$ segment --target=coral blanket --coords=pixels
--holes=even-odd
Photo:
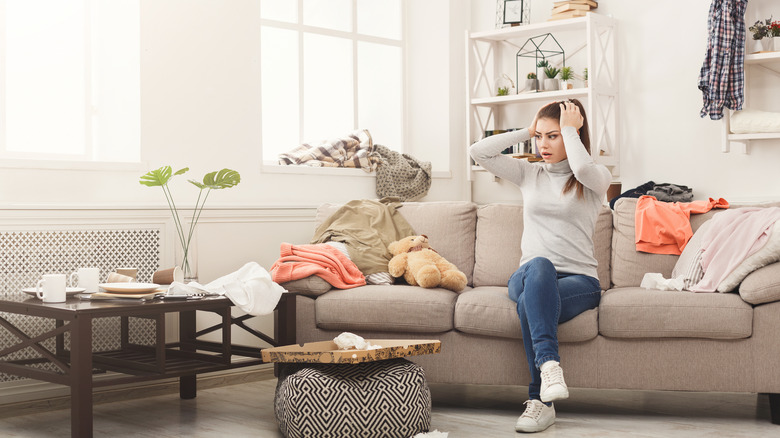
[[[314,275],[321,277],[336,288],[345,289],[361,286],[366,284],[365,278],[355,264],[335,247],[325,244],[294,245],[287,243],[282,243],[280,249],[280,257],[270,269],[274,283],[281,283],[304,278]]]
[[[690,222],[690,214],[694,213],[699,214],[707,212],[714,208],[729,209],[729,203],[723,198],[716,200],[710,197],[708,201],[678,202],[671,203],[658,201],[654,196],[640,196],[636,206],[635,221],[635,236],[636,250],[649,253],[680,255],[693,234]]]

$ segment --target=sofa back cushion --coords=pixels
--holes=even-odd
[[[462,201],[441,201],[437,202],[405,202],[398,210],[401,214],[418,234],[424,234],[428,236],[431,247],[446,259],[457,266],[467,277],[469,285],[473,282],[474,259],[476,232],[476,205],[470,202]],[[338,204],[323,204],[318,208],[315,220],[317,225],[321,223],[342,206]]]
[[[679,256],[675,255],[645,253],[636,250],[635,223],[635,212],[638,199],[634,198],[621,198],[616,201],[613,216],[613,222],[611,268],[612,281],[613,287],[630,287],[639,286],[645,273],[659,273],[669,279]],[[692,230],[694,234],[698,228],[720,210],[714,210],[701,214],[691,214],[690,221]]]
[[[506,286],[510,277],[517,269],[522,255],[520,246],[523,230],[523,209],[522,205],[498,204],[488,204],[477,208],[477,220],[474,277],[474,286]],[[594,255],[598,262],[598,275],[602,289],[610,289],[610,266],[612,231],[612,214],[610,209],[604,205],[599,214],[594,235]]]

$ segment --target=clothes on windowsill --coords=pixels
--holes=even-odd
[[[376,192],[378,197],[397,197],[402,201],[412,201],[420,199],[427,194],[432,182],[432,162],[421,161],[407,154],[399,153],[381,145],[375,145],[376,150],[382,160],[377,168],[376,185]]]
[[[640,197],[637,203],[635,217],[635,236],[636,250],[649,253],[680,255],[686,244],[693,234],[690,222],[690,213],[698,214],[707,212],[714,208],[728,208],[729,204],[724,198],[697,201],[686,203],[677,202],[673,203],[659,201],[654,197],[646,195]]]
[[[374,147],[370,132],[365,129],[353,132],[343,137],[325,140],[319,143],[313,144],[305,143],[290,151],[279,155],[278,165],[307,165],[313,167],[335,167],[360,168],[367,172],[375,170],[381,159]]]

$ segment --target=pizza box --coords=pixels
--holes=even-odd
[[[311,342],[300,345],[292,345],[263,349],[261,353],[264,362],[304,363],[319,363],[352,364],[382,360],[408,356],[440,353],[442,343],[438,340],[425,340],[409,339],[405,340],[383,339],[366,339],[371,345],[380,348],[364,350],[350,349],[340,350],[334,341]]]

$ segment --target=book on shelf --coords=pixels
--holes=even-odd
[[[563,0],[561,1],[556,1],[553,3],[553,7],[556,7],[567,4],[588,5],[592,7],[594,9],[598,7],[598,5],[597,1],[591,0]]]
[[[578,4],[567,3],[560,6],[554,7],[552,11],[552,14],[577,10],[587,11],[591,9],[590,5]]]
[[[589,11],[573,10],[574,11],[563,12],[551,15],[549,21],[572,18],[585,16]]]

